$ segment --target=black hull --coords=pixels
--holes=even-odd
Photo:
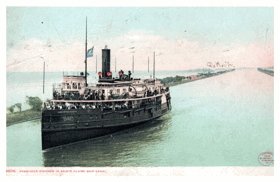
[[[70,114],[71,112],[69,110],[69,114],[63,113],[59,114],[58,111],[45,111],[42,115],[42,150],[46,149],[89,139],[97,137],[102,136],[133,127],[135,126],[160,117],[165,114],[171,110],[171,106],[167,103],[158,106],[154,106],[123,111],[119,111],[111,112],[102,111],[102,112],[97,109],[95,111],[83,110],[76,110],[75,113]],[[72,118],[67,121],[67,117]],[[97,115],[101,113],[101,116]]]

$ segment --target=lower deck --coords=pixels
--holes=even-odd
[[[81,109],[71,110],[47,110],[42,113],[42,131],[49,131],[70,130],[77,129],[94,128],[107,127],[111,127],[130,124],[139,122],[139,121],[152,119],[158,117],[162,115],[172,108],[168,102],[167,103],[156,105],[147,106],[128,110],[127,109],[115,111],[109,110],[91,109],[85,110]]]
[[[159,117],[165,114],[171,110],[171,106],[170,102],[165,102],[167,103],[157,105],[143,106],[143,107],[126,110],[111,110],[91,109],[85,110],[81,109],[69,110],[45,110],[42,114],[41,131],[42,129],[42,149],[45,149],[62,145],[84,140],[96,137],[105,135],[129,128],[148,121]]]

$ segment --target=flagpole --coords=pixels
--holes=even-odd
[[[97,72],[97,54],[96,56],[96,74]]]
[[[43,74],[43,95],[44,93],[44,89],[45,85],[44,87],[45,83],[45,61],[44,61]]]
[[[155,51],[154,53],[154,61],[153,65],[154,63],[153,68],[153,75],[154,79],[156,79],[155,76]]]
[[[133,57],[132,62],[132,73],[134,73],[134,54],[133,56],[132,59]]]
[[[86,33],[85,48],[85,81],[87,87],[87,16],[86,19]]]

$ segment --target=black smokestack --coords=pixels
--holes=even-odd
[[[105,46],[105,49],[102,49],[102,77],[105,78],[103,77],[108,77],[107,74],[109,71],[110,73],[110,49],[107,49],[107,46]]]

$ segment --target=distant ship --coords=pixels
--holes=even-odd
[[[169,88],[164,86],[161,82],[154,79],[145,79],[133,78],[129,70],[127,75],[120,69],[118,78],[113,78],[110,69],[110,50],[106,46],[102,51],[102,72],[98,73],[99,79],[98,83],[92,84],[87,82],[87,61],[85,61],[85,73],[81,72],[80,75],[63,75],[62,84],[53,84],[53,99],[45,103],[42,112],[41,128],[42,138],[42,150],[58,146],[105,135],[132,127],[140,124],[160,117],[167,113],[171,110],[171,100]],[[86,58],[87,60],[87,39],[86,41]]]

